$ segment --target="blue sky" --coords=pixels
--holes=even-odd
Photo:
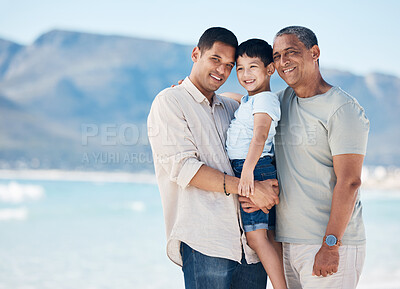
[[[24,44],[30,44],[41,34],[53,29],[63,29],[108,34],[115,34],[165,40],[180,43],[194,45],[204,30],[212,26],[222,26],[234,31],[240,42],[255,37],[272,42],[274,34],[281,28],[291,25],[301,25],[311,28],[317,35],[321,50],[320,64],[324,67],[345,70],[364,75],[371,72],[378,72],[400,76],[400,61],[397,54],[400,46],[400,18],[398,14],[400,10],[400,1],[394,0],[372,1],[368,0],[306,1],[291,0],[283,1],[254,0],[246,1],[213,1],[205,0],[196,2],[192,1],[134,0],[115,0],[111,1],[99,0],[35,0],[0,0],[0,38],[11,40]]]

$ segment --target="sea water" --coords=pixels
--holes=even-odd
[[[144,289],[167,288],[184,289],[181,269],[166,258],[164,222],[161,203],[157,186],[152,184],[68,181],[46,181],[0,180],[0,289],[103,289],[107,288],[120,289]],[[400,235],[400,192],[363,190],[362,194],[363,212],[368,237],[367,256],[363,273],[358,288],[380,288],[389,289],[400,288],[400,247],[397,239]]]

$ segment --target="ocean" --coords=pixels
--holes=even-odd
[[[128,289],[184,288],[181,269],[166,258],[164,221],[158,189],[155,184],[91,181],[51,181],[2,179],[0,185],[0,289]],[[400,289],[400,247],[397,238],[400,234],[400,192],[396,191],[362,190],[363,212],[367,234],[367,257],[358,289]]]

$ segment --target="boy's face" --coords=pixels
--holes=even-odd
[[[249,57],[246,55],[242,55],[237,58],[236,68],[237,72],[237,77],[240,83],[247,91],[250,96],[259,93],[263,91],[270,90],[269,82],[270,78],[274,71],[273,63],[270,63],[266,68],[260,58],[256,57]]]

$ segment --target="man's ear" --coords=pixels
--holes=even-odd
[[[269,76],[272,76],[275,71],[275,67],[274,62],[272,62],[268,64],[267,67],[267,72]]]
[[[311,50],[312,57],[315,63],[316,62],[317,62],[320,56],[320,50],[318,45],[314,45],[310,50]]]
[[[197,62],[201,55],[201,51],[200,51],[199,47],[196,46],[193,50],[191,56],[193,62]]]

